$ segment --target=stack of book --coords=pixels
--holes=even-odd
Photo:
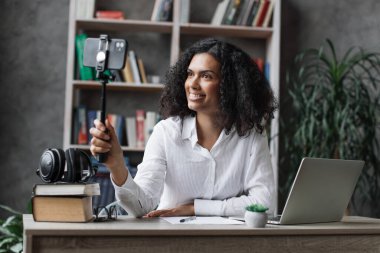
[[[98,183],[72,183],[74,184],[66,183],[57,183],[55,184],[36,184],[33,189],[32,203],[33,217],[35,221],[58,222],[87,222],[93,220],[92,201],[92,197],[100,194],[100,188]]]
[[[244,26],[265,27],[269,27],[272,18],[274,6],[276,0],[222,0],[218,5],[215,11],[212,19],[211,24],[216,25],[237,25]]]

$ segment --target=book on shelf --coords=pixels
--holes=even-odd
[[[74,118],[73,127],[74,125],[72,136],[73,143],[78,144],[87,144],[88,142],[88,133],[87,114],[87,110],[85,106],[81,105],[74,109]]]
[[[139,147],[144,147],[145,141],[145,119],[145,111],[141,109],[137,110],[136,111],[136,146]]]
[[[256,27],[260,27],[261,26],[263,21],[265,17],[265,15],[269,5],[269,0],[261,0],[260,3],[259,7],[256,14],[252,24],[252,26]]]
[[[100,191],[99,184],[95,183],[56,183],[52,184],[35,184],[33,188],[33,195],[36,196],[89,196],[100,195]]]
[[[126,117],[126,129],[127,141],[127,145],[131,147],[135,147],[137,146],[136,135],[136,117]]]
[[[141,82],[139,70],[138,66],[137,59],[135,52],[133,50],[129,50],[131,51],[128,51],[128,58],[130,59],[130,63],[133,76],[133,78],[136,84],[141,84]]]
[[[155,0],[155,2],[151,18],[151,21],[170,21],[172,20],[173,0]]]
[[[124,145],[126,143],[125,138],[125,121],[123,116],[121,115],[115,114],[111,114],[111,113],[107,115],[107,118],[111,124],[114,128],[116,135],[120,145]]]
[[[243,19],[244,19],[246,14],[247,14],[248,7],[250,3],[250,0],[242,0],[240,4],[239,12],[238,13],[235,24],[240,26],[243,25]]]
[[[157,113],[152,111],[148,111],[146,112],[145,125],[144,123],[145,130],[144,134],[145,146],[149,138],[153,131],[153,129],[157,122]]]
[[[228,25],[232,25],[236,24],[236,21],[240,11],[242,2],[244,0],[230,0],[229,3],[228,7],[224,15],[223,19],[222,24]]]
[[[190,0],[183,0],[181,1],[180,2],[180,23],[182,24],[189,23],[190,11]]]
[[[224,14],[225,13],[228,6],[230,0],[224,0],[220,2],[219,2],[215,11],[212,18],[211,23],[213,25],[221,25],[222,23],[223,18]]]
[[[95,12],[95,17],[99,19],[113,19],[120,20],[124,19],[124,13],[122,11],[116,10],[99,10]]]
[[[139,58],[137,59],[138,63],[139,71],[141,78],[141,79],[143,83],[147,83],[147,78],[145,70],[144,64],[141,58]]]
[[[246,0],[243,5],[239,16],[237,21],[237,25],[244,26],[246,25],[251,12],[251,10],[255,1],[256,0]]]
[[[252,7],[251,5],[248,11],[249,12],[248,16],[246,21],[245,19],[245,26],[252,26],[252,24],[254,20],[260,5],[260,0],[249,0],[252,1]]]
[[[101,111],[99,110],[88,110],[87,115],[88,129],[87,127],[88,133],[88,143],[89,145],[92,138],[92,136],[89,132],[89,129],[92,127],[94,127],[94,121],[95,119],[99,119],[100,121]]]
[[[260,27],[262,26],[266,15],[268,10],[268,8],[270,5],[270,1],[268,0],[264,0],[263,5],[263,7],[260,13],[259,12],[259,16],[256,24],[255,25],[255,26]]]
[[[79,79],[82,80],[94,80],[94,73],[92,68],[84,66],[83,63],[83,56],[85,41],[87,39],[87,35],[83,33],[75,36],[75,44],[77,60],[77,65],[79,72]]]
[[[131,62],[130,58],[126,56],[127,57],[125,66],[122,71],[123,76],[125,81],[129,83],[134,83],[135,81],[133,75],[133,73],[131,67]]]
[[[269,24],[272,18],[273,14],[274,7],[275,3],[276,0],[271,0],[266,14],[265,18],[263,22],[262,27],[269,27]]]
[[[254,58],[253,60],[256,64],[257,65],[259,70],[263,73],[264,73],[264,60],[262,58],[258,57],[259,58]]]
[[[93,18],[94,14],[95,6],[95,0],[76,0],[76,5],[75,7],[76,11],[75,15],[77,19],[88,19]]]
[[[55,222],[87,222],[93,219],[92,204],[92,196],[32,196],[32,210],[34,221]]]

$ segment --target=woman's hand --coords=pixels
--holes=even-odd
[[[195,214],[194,208],[194,204],[192,203],[188,204],[187,204],[176,207],[171,209],[155,210],[150,212],[143,217],[161,217],[180,216],[194,216]]]
[[[128,171],[125,166],[125,160],[124,162],[123,152],[119,143],[114,129],[107,119],[105,127],[97,118],[94,122],[95,127],[90,128],[90,133],[93,137],[91,140],[90,152],[94,155],[101,153],[107,153],[107,157],[104,163],[110,171],[112,175],[113,181],[119,186],[123,184],[126,180],[128,175]],[[108,132],[105,132],[107,126]]]

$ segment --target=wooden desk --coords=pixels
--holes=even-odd
[[[156,253],[179,252],[219,252],[316,252],[380,252],[380,220],[376,219],[356,217],[345,217],[342,222],[307,225],[279,226],[269,225],[264,229],[250,229],[244,225],[173,225],[161,219],[139,219],[123,217],[116,221],[104,223],[62,223],[34,222],[31,215],[24,215],[23,219],[24,225],[24,253],[52,252],[56,253],[63,252],[86,252],[90,253],[105,252],[115,253],[120,252],[152,252]]]

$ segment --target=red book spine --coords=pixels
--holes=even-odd
[[[143,110],[136,110],[136,137],[137,147],[144,147],[145,143],[145,137],[144,139],[145,133],[144,135],[145,125],[144,127],[145,119],[145,111]]]
[[[107,10],[103,11],[96,11],[96,18],[111,19],[124,19],[124,15],[122,11],[114,11]]]
[[[260,11],[260,15],[257,23],[257,27],[263,26],[262,25],[264,20],[270,4],[270,1],[269,0],[265,0],[263,8],[261,12]]]

